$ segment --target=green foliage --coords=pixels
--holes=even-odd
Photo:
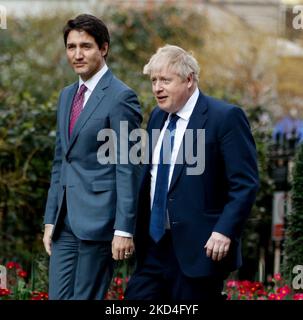
[[[18,259],[23,263],[28,262],[34,253],[41,250],[41,226],[45,200],[49,182],[49,175],[53,152],[56,106],[56,102],[59,89],[71,80],[71,72],[66,72],[67,68],[64,55],[64,50],[59,45],[59,30],[53,19],[44,24],[42,19],[29,18],[27,19],[10,21],[10,28],[1,34],[0,85],[0,250],[1,256],[7,259]],[[53,39],[50,47],[49,39]]]
[[[1,170],[0,193],[1,233],[2,239],[6,239],[17,248],[28,245],[35,239],[37,233],[41,228],[41,220],[36,219],[37,212],[43,212],[43,198],[48,186],[48,182],[49,168],[51,159],[50,154],[52,153],[53,135],[49,126],[54,123],[54,108],[51,102],[44,104],[37,104],[33,98],[28,94],[24,93],[21,96],[6,102],[10,105],[9,109],[4,108],[1,104],[1,114],[3,115],[0,119],[0,149],[1,155],[0,166]],[[1,241],[0,248],[5,243]]]
[[[284,246],[284,254],[283,267],[284,275],[287,279],[291,280],[293,278],[292,269],[297,265],[302,265],[303,249],[302,242],[303,244],[303,145],[301,144],[297,153],[293,174],[293,183],[291,192],[292,206],[292,210],[287,214],[286,219],[285,241]]]
[[[271,233],[271,211],[272,195],[274,188],[273,182],[269,175],[268,169],[269,167],[269,147],[272,143],[271,130],[266,124],[263,126],[260,120],[262,115],[265,111],[264,107],[259,106],[257,107],[248,109],[247,113],[252,129],[257,151],[258,159],[259,181],[260,185],[256,200],[243,233],[243,248],[244,264],[242,269],[240,269],[240,278],[254,280],[257,271],[257,267],[261,249],[267,250],[269,244]]]

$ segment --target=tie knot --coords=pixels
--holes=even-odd
[[[179,117],[176,113],[172,113],[170,116],[170,121],[176,121],[180,118]]]
[[[170,120],[167,128],[170,132],[171,131],[175,130],[176,126],[176,122],[178,121],[179,117],[177,114],[173,113],[170,116]]]
[[[87,88],[85,85],[86,84],[82,84],[80,87],[79,92],[78,90],[78,95],[82,95],[86,92]]]

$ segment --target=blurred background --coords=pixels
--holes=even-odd
[[[243,108],[249,118],[258,149],[261,186],[243,237],[244,265],[238,272],[232,275],[236,279],[257,280],[265,283],[273,274],[280,273],[290,282],[294,276],[293,269],[296,265],[303,265],[303,155],[301,143],[303,136],[303,1],[270,0],[266,1],[252,0],[131,0],[127,1],[111,0],[36,1],[32,0],[0,1],[0,264],[5,265],[10,262],[20,263],[29,274],[24,282],[30,282],[32,287],[47,291],[47,258],[42,245],[42,225],[44,209],[49,183],[55,136],[56,101],[61,88],[78,79],[67,64],[62,34],[62,29],[66,21],[80,13],[90,13],[100,17],[110,27],[111,45],[107,63],[116,74],[137,92],[144,112],[144,125],[155,103],[153,98],[149,79],[142,75],[142,68],[158,47],[167,43],[178,45],[192,52],[201,65],[200,87],[204,93],[236,104]],[[128,264],[119,266],[125,278],[131,273],[133,261]]]

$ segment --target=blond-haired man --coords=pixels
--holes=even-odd
[[[198,89],[199,66],[195,58],[189,53],[177,46],[167,45],[157,50],[143,70],[144,74],[149,75],[152,83],[152,90],[158,104],[151,114],[147,128],[150,138],[154,129],[159,131],[158,139],[153,146],[152,139],[149,144],[150,163],[145,166],[144,177],[139,196],[139,210],[135,238],[135,244],[137,255],[137,267],[126,290],[126,299],[135,300],[153,300],[157,299],[180,300],[207,300],[220,299],[224,280],[230,271],[237,269],[241,264],[241,247],[240,242],[241,232],[254,202],[258,185],[258,176],[255,145],[245,113],[238,107],[205,95]],[[192,171],[194,164],[188,154],[199,155],[200,170]]]

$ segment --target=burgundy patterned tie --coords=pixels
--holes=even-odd
[[[73,101],[70,119],[69,130],[69,136],[71,136],[72,132],[76,122],[78,119],[81,113],[83,108],[85,92],[86,92],[87,88],[83,83],[75,96]]]

